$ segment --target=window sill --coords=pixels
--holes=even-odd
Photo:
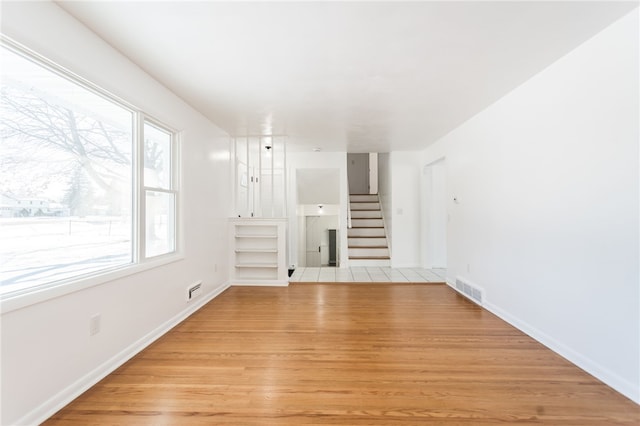
[[[10,293],[0,296],[0,313],[1,315],[55,298],[59,297],[106,283],[165,265],[183,260],[185,255],[179,254],[172,254],[163,256],[138,264],[125,266],[112,270],[81,278],[75,278],[35,288],[31,291],[23,293],[15,294]]]

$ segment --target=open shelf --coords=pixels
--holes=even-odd
[[[231,276],[231,284],[236,285],[288,285],[285,251],[286,219],[231,218],[230,223],[231,244],[234,257],[232,261]]]

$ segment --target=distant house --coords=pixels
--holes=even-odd
[[[0,217],[4,218],[17,217],[57,216],[69,216],[69,208],[57,203],[50,202],[49,200],[42,198],[22,198],[12,194],[0,193]]]

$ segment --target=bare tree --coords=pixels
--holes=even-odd
[[[55,151],[68,154],[85,170],[95,184],[105,189],[110,186],[109,181],[122,178],[118,173],[114,173],[110,166],[119,164],[124,165],[130,163],[130,151],[126,153],[127,145],[121,142],[131,139],[129,134],[112,126],[106,126],[103,121],[85,114],[81,114],[59,103],[54,103],[34,92],[28,92],[16,87],[3,86],[1,91],[2,117],[1,122],[3,144],[13,143],[30,150],[42,150],[46,153]],[[68,171],[69,164],[62,164],[62,171]],[[17,166],[11,163],[12,158],[7,158],[8,166]],[[20,167],[24,165],[22,157],[19,162]]]
[[[29,169],[29,182],[12,182],[22,186],[22,191],[32,193],[41,191],[51,184],[51,180],[65,181],[68,186],[64,201],[69,202],[71,207],[76,204],[81,193],[88,199],[93,197],[89,192],[95,187],[105,193],[122,190],[123,185],[129,186],[132,167],[132,130],[91,113],[69,105],[61,100],[19,85],[9,85],[4,82],[0,94],[0,134],[2,146],[2,172],[7,175],[0,177],[0,185],[7,186],[8,181],[27,174],[25,169]],[[145,164],[161,168],[160,153],[151,141],[145,141]]]

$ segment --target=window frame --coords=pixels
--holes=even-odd
[[[132,184],[131,193],[132,251],[131,262],[123,265],[108,267],[100,270],[79,274],[73,277],[49,282],[0,294],[0,314],[6,313],[61,296],[126,277],[184,259],[181,217],[181,142],[181,132],[153,116],[144,110],[40,54],[0,33],[0,47],[8,50],[90,92],[105,99],[132,113]],[[145,194],[144,181],[144,125],[145,121],[171,134],[171,191],[174,195],[174,251],[150,257],[144,257],[144,233],[145,223],[144,198]]]
[[[137,147],[136,151],[137,155],[137,187],[138,195],[136,199],[138,208],[136,217],[138,226],[138,242],[135,250],[137,253],[139,262],[148,261],[152,259],[159,259],[174,255],[180,252],[180,233],[178,229],[180,222],[179,184],[180,169],[179,150],[180,140],[179,133],[164,124],[144,113],[140,112],[137,118],[136,129],[139,134]],[[174,243],[173,251],[153,256],[147,256],[146,251],[146,195],[148,191],[167,193],[174,196]],[[168,189],[157,186],[147,186],[144,177],[144,162],[145,158],[144,153],[145,148],[144,139],[144,127],[146,123],[160,130],[167,132],[170,136],[170,188]]]

